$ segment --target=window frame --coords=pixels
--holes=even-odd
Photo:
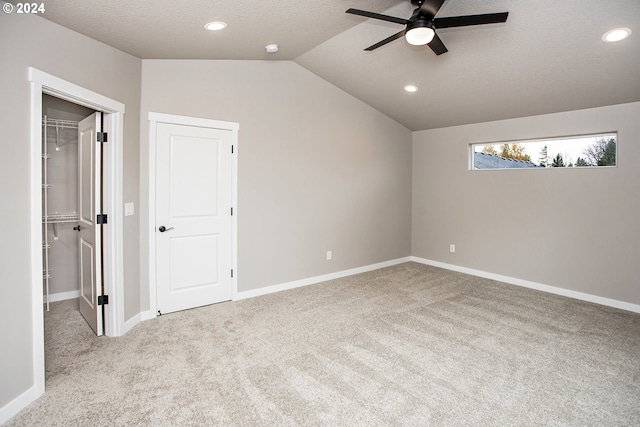
[[[474,171],[512,170],[537,170],[560,169],[587,169],[616,168],[619,164],[619,138],[618,131],[607,131],[602,132],[562,136],[516,139],[488,142],[472,142],[468,144],[468,171]],[[523,145],[529,143],[544,143],[548,141],[568,141],[574,139],[584,139],[591,138],[595,140],[600,139],[607,139],[611,137],[615,137],[615,165],[610,165],[600,166],[596,165],[564,167],[541,167],[532,161],[535,167],[476,168],[475,165],[475,147],[480,146],[500,146],[506,144],[519,144]]]

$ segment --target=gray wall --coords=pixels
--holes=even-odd
[[[292,62],[286,61],[191,61],[143,60],[141,148],[142,194],[147,192],[146,173],[148,154],[148,125],[144,123],[150,111],[214,119],[240,123],[239,141],[238,228],[239,290],[243,291],[367,265],[410,255],[411,199],[411,132],[394,121]],[[146,258],[143,253],[142,283],[146,283]],[[143,225],[142,243],[148,240],[147,225]],[[333,261],[326,261],[326,250],[333,250]],[[149,214],[146,206],[141,212],[141,222]],[[149,297],[145,291],[142,304]]]
[[[640,251],[640,124],[640,102],[607,107],[415,132],[413,136],[413,206],[412,255],[428,259],[623,301],[640,305],[640,265],[638,258]],[[468,171],[468,144],[473,143],[585,134],[618,131],[618,166],[614,168],[570,168]],[[449,244],[456,244],[456,254],[449,253]]]
[[[126,104],[124,127],[124,195],[126,201],[138,201],[140,101],[141,60],[135,58],[36,16],[0,13],[0,39],[4,41],[0,48],[0,123],[3,153],[0,163],[0,192],[5,201],[0,228],[2,255],[0,259],[1,282],[0,291],[0,339],[3,346],[0,367],[0,408],[33,386],[32,359],[32,311],[30,247],[30,169],[32,161],[30,157],[30,88],[27,68],[31,66]],[[127,217],[124,224],[125,240],[124,268],[125,282],[126,317],[130,317],[139,312],[139,225],[136,217]]]

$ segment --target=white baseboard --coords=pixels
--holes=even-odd
[[[74,291],[63,292],[51,294],[49,296],[49,302],[55,302],[73,299],[79,298],[80,294],[80,293],[79,289]],[[47,300],[45,295],[42,300],[46,303]]]
[[[124,335],[141,322],[142,313],[138,313],[128,320],[124,322],[120,332],[120,336]]]
[[[233,300],[234,301],[260,296],[273,293],[296,288],[336,279],[366,272],[411,261],[411,257],[406,257],[365,266],[323,275],[308,278],[269,286],[247,291],[237,292]]]
[[[33,386],[0,409],[0,425],[4,424],[38,398],[39,398],[41,394],[38,394],[36,386]]]
[[[121,331],[120,336],[122,336],[129,332],[135,326],[144,321],[152,319],[156,317],[156,315],[150,311],[144,311],[137,314],[125,322],[123,326]]]
[[[607,306],[616,308],[636,313],[640,313],[640,305],[571,290],[542,284],[539,283],[483,271],[441,262],[412,256],[409,260],[419,263],[489,279],[550,293]]]
[[[141,319],[139,320],[144,321],[153,319],[157,317],[157,314],[153,312],[150,310],[149,310],[140,313]]]

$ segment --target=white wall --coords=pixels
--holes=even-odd
[[[32,366],[32,318],[30,225],[32,220],[30,216],[30,85],[28,79],[28,67],[33,67],[126,104],[124,124],[124,196],[126,201],[138,202],[139,150],[139,106],[141,61],[135,58],[37,16],[0,13],[0,77],[0,124],[3,153],[0,163],[0,192],[5,201],[0,228],[2,255],[0,259],[1,284],[0,290],[0,340],[2,347],[0,370],[0,410],[34,385]],[[138,239],[139,233],[137,217],[126,217],[124,225],[125,318],[131,317],[139,312],[139,284]]]
[[[239,140],[238,273],[239,290],[244,291],[390,260],[410,255],[411,198],[411,132],[394,121],[292,62],[286,61],[192,61],[144,60],[142,76],[142,120],[146,119],[151,111],[236,122],[240,124]],[[148,159],[148,124],[141,126],[141,159]],[[142,242],[147,241],[149,225],[142,225]],[[326,250],[333,250],[333,261],[326,261]],[[145,275],[146,261],[143,253],[143,284],[148,281]],[[145,205],[140,218],[145,218],[148,211]],[[143,181],[142,194],[147,191],[147,183]],[[147,167],[142,165],[143,180]]]
[[[640,304],[640,261],[640,167],[640,102],[621,105],[415,132],[413,136],[413,208],[412,255],[432,260],[635,304]],[[474,143],[598,133],[618,131],[618,166],[614,168],[574,168],[468,171],[468,144]],[[456,254],[449,253],[449,244],[456,244]]]

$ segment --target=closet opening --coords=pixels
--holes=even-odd
[[[49,311],[53,302],[72,300],[93,331],[99,336],[104,334],[104,305],[99,303],[104,293],[102,261],[102,227],[96,221],[102,210],[102,143],[98,137],[102,131],[102,113],[91,109],[47,94],[42,94],[42,192],[43,298],[45,310]]]

